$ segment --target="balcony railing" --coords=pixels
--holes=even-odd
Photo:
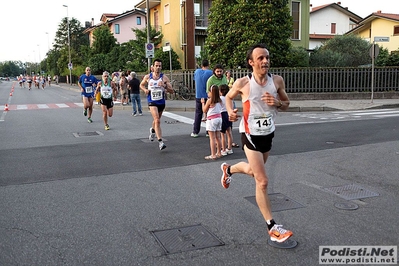
[[[196,27],[207,28],[208,26],[208,15],[202,14],[200,14],[195,16],[196,22]]]

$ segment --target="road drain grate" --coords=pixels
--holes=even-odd
[[[327,191],[333,193],[338,196],[347,200],[361,199],[363,198],[374,197],[379,196],[379,194],[372,191],[366,189],[358,185],[352,184],[348,184],[350,185],[338,186],[337,186],[325,188],[323,189]]]
[[[305,206],[288,197],[283,194],[279,193],[270,193],[269,195],[272,211],[275,212],[293,209],[301,208],[305,207]],[[247,200],[256,206],[257,206],[256,200],[255,196],[244,197]]]
[[[183,227],[172,229],[153,231],[151,232],[166,254],[169,254],[182,252],[224,245],[224,242],[223,242],[201,225],[195,225],[193,226]]]
[[[83,132],[73,133],[74,136],[77,137],[94,136],[104,135],[102,133],[98,131],[93,131],[95,132]]]

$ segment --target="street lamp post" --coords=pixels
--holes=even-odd
[[[68,45],[69,61],[68,65],[69,71],[70,76],[69,79],[70,84],[72,84],[72,80],[71,69],[72,69],[71,64],[71,60],[70,43],[70,30],[69,21],[68,10],[68,6],[66,5],[64,5],[62,6],[67,8],[67,19],[68,35]]]
[[[34,60],[35,66],[34,70],[38,70],[35,68],[37,67],[36,62],[36,57],[35,50],[33,50]]]
[[[50,51],[49,37],[49,33],[47,32],[44,33],[47,34],[48,44],[48,51]]]
[[[37,47],[38,46],[39,60],[39,74],[41,74],[41,59],[40,50],[40,46],[38,43]]]

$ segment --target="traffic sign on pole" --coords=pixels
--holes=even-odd
[[[374,42],[389,42],[390,38],[388,37],[376,37],[378,36],[374,37]]]
[[[369,54],[371,58],[377,58],[379,54],[380,50],[379,46],[377,45],[374,44],[376,43],[373,43],[369,50]]]
[[[154,56],[154,44],[152,43],[146,43],[145,46],[146,54],[146,58],[153,58]]]

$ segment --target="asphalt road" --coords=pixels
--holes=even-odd
[[[209,153],[209,141],[203,135],[195,139],[190,137],[193,112],[166,113],[161,123],[167,149],[159,151],[157,144],[148,140],[151,117],[147,111],[142,117],[131,117],[131,110],[116,110],[110,121],[111,130],[104,131],[99,110],[95,110],[92,124],[87,123],[80,106],[80,97],[76,92],[55,88],[29,91],[15,87],[13,96],[9,96],[10,83],[0,83],[0,99],[20,108],[3,114],[0,123],[0,265],[318,265],[319,245],[399,245],[397,219],[399,212],[399,177],[397,164],[399,156],[398,125],[396,117],[377,118],[371,115],[360,118],[354,116],[340,121],[322,119],[335,115],[327,112],[301,117],[297,114],[282,114],[278,123],[271,156],[266,166],[270,177],[269,193],[280,193],[299,205],[295,208],[274,212],[275,220],[294,232],[293,239],[299,243],[296,248],[288,250],[274,248],[268,245],[266,228],[257,207],[248,200],[254,196],[254,181],[243,175],[235,175],[230,188],[226,190],[220,186],[220,164],[224,161],[234,164],[245,157],[240,148],[234,149],[234,154],[210,163],[202,158]],[[207,234],[202,231],[199,235],[192,232],[180,235],[166,245],[167,251],[183,243],[184,251],[167,253],[154,236],[161,231],[196,226],[208,231],[214,237],[202,239]],[[332,187],[354,185],[362,188],[364,193],[360,198],[348,200],[331,191]],[[358,205],[357,210],[344,210],[334,207],[336,203]],[[239,140],[238,132],[234,130],[234,139]],[[275,207],[283,204],[277,199]]]

